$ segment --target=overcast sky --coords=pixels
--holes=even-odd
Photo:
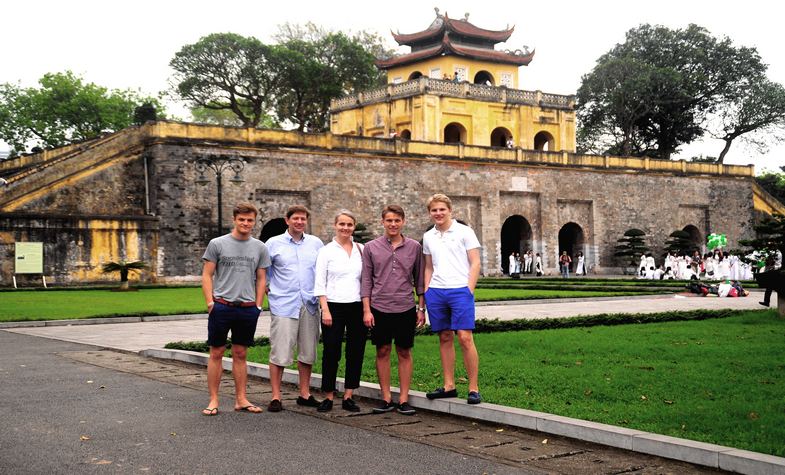
[[[537,53],[529,66],[520,69],[520,88],[562,94],[575,94],[582,75],[590,71],[599,56],[624,39],[624,32],[642,23],[660,24],[677,29],[693,22],[708,29],[714,36],[728,36],[738,45],[755,46],[769,67],[769,78],[785,84],[782,13],[775,11],[776,3],[753,0],[742,2],[695,0],[640,2],[603,0],[567,0],[560,2],[499,1],[495,2],[451,1],[438,4],[412,0],[398,0],[390,2],[305,0],[282,2],[234,0],[211,1],[137,0],[131,2],[18,0],[4,3],[0,11],[0,83],[12,82],[31,87],[45,72],[75,71],[87,80],[111,88],[132,88],[151,95],[168,88],[171,71],[167,64],[183,45],[195,42],[202,36],[216,32],[233,32],[269,41],[278,24],[313,22],[328,29],[354,31],[363,29],[379,32],[394,46],[389,30],[411,33],[425,29],[434,18],[433,6],[455,19],[470,13],[469,21],[480,27],[496,30],[515,25],[515,33],[501,48],[514,49],[527,45]],[[735,143],[726,162],[740,164],[755,163],[757,170],[785,165],[785,146],[773,148],[764,156]],[[679,157],[720,154],[722,143],[709,141],[684,147]],[[172,112],[186,118],[183,107],[172,105]]]

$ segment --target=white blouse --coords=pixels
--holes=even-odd
[[[354,242],[350,257],[342,246],[334,240],[320,249],[316,260],[314,293],[315,297],[326,296],[328,302],[342,303],[361,302],[360,292],[362,265],[362,246]]]

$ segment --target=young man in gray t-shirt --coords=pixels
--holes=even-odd
[[[232,373],[236,384],[234,410],[255,413],[263,412],[261,408],[248,401],[246,392],[247,374],[246,353],[253,340],[266,289],[266,270],[272,264],[266,244],[250,236],[259,213],[256,207],[248,203],[239,203],[233,210],[234,229],[230,233],[211,240],[203,256],[204,264],[202,276],[202,287],[208,310],[208,344],[211,348],[207,367],[210,402],[201,413],[207,416],[218,415],[218,393],[222,371],[222,361],[229,331],[232,337]]]

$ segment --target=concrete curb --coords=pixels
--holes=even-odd
[[[9,322],[4,322],[0,323],[0,329],[35,327],[64,326],[91,325],[126,323],[177,321],[207,319],[207,313],[199,314],[162,315],[140,316],[118,317],[106,317],[79,319],[27,321]],[[263,311],[260,316],[270,316],[269,311]]]
[[[125,323],[154,322],[207,319],[207,314],[182,314],[178,315],[160,316],[161,315],[152,316],[107,317],[101,318],[74,319],[58,320],[29,321],[7,322],[0,323],[0,329],[34,327],[65,326],[90,325]]]
[[[417,408],[548,433],[619,448],[749,475],[785,475],[785,458],[722,446],[662,435],[539,412],[487,403],[470,406],[465,400],[456,398],[429,401],[421,391],[410,391],[410,402]],[[138,352],[141,356],[179,361],[206,366],[209,355],[192,351],[160,349],[148,349]],[[362,382],[355,392],[358,396],[373,399],[379,399],[379,384]],[[248,363],[248,374],[269,380],[269,366],[257,363]],[[297,370],[284,369],[283,382],[297,385],[299,381]],[[310,386],[318,388],[321,384],[321,375],[313,374]],[[231,371],[231,358],[223,358],[223,368]],[[343,391],[343,378],[338,378],[336,390]],[[398,388],[391,388],[396,395]]]

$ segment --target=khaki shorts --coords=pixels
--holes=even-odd
[[[271,319],[270,336],[271,349],[269,359],[270,363],[284,367],[291,365],[294,361],[293,356],[295,348],[297,349],[297,360],[305,364],[311,365],[315,362],[320,331],[320,318],[318,313],[312,314],[308,311],[306,306],[302,306],[297,319],[272,315]]]

